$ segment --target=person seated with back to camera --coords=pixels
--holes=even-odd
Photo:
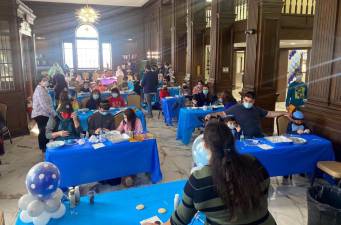
[[[121,95],[120,96],[120,92],[118,88],[112,88],[111,91],[111,95],[112,95],[109,99],[110,106],[116,108],[125,107],[126,105],[125,101]]]
[[[311,132],[309,128],[308,129],[304,122],[304,114],[300,111],[295,111],[292,116],[292,118],[290,122],[288,124],[287,130],[287,134],[308,134]]]
[[[159,95],[160,99],[162,99],[170,96],[170,93],[169,93],[167,85],[163,85],[160,91],[159,90]]]
[[[46,128],[46,138],[50,140],[61,140],[76,139],[80,137],[81,127],[78,119],[76,114],[73,110],[70,100],[69,100],[67,91],[62,91],[60,96],[59,104],[56,110],[57,114],[56,116],[50,116]]]
[[[209,89],[208,86],[204,86],[202,91],[197,94],[194,94],[193,97],[192,101],[194,106],[197,107],[208,106],[216,102],[217,98],[209,93]]]
[[[90,109],[91,110],[97,110],[101,101],[101,94],[99,90],[95,89],[91,92],[90,98],[87,102],[86,104],[86,108]]]
[[[104,99],[99,105],[99,110],[95,113],[89,118],[89,131],[88,129],[89,135],[96,135],[100,134],[100,130],[105,131],[115,130],[115,126],[114,119],[113,115],[109,112],[110,105],[108,101]]]

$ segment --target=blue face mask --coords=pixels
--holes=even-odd
[[[108,111],[98,111],[104,116],[108,115]]]
[[[247,109],[251,109],[253,107],[253,103],[243,102],[243,106]]]
[[[98,100],[99,99],[99,95],[95,94],[94,93],[93,98],[94,100]]]
[[[203,90],[203,94],[207,95],[209,92],[208,90]]]

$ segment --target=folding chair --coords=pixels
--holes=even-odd
[[[319,170],[329,175],[335,179],[337,182],[338,180],[338,186],[341,187],[341,162],[331,161],[320,161],[317,163],[317,167],[311,181],[311,186],[313,186],[315,179],[316,176]]]
[[[285,116],[279,116],[281,117],[276,117],[275,122],[276,120],[277,131],[277,135],[282,135],[286,134],[289,121],[289,119]]]
[[[7,125],[7,110],[8,108],[6,104],[0,103],[0,115],[3,117],[5,125],[0,131],[0,135],[2,136],[3,140],[5,136],[8,135],[10,140],[11,145],[13,143],[12,140],[11,133]]]

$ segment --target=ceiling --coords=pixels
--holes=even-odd
[[[143,6],[143,5],[149,1],[150,0],[26,0],[24,1],[31,2],[44,2],[63,3],[83,4],[84,4],[88,3],[89,5],[93,4],[98,5],[120,6],[124,6],[139,7]]]

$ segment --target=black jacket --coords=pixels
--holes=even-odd
[[[151,71],[149,71],[145,73],[142,80],[142,85],[144,93],[155,93],[157,92],[158,84],[158,76],[157,72]]]

